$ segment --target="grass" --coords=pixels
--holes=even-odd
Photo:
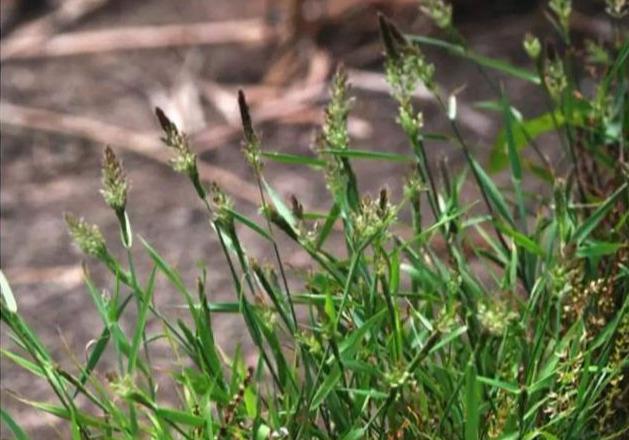
[[[612,439],[627,436],[627,363],[629,348],[629,209],[627,150],[628,95],[627,64],[629,45],[618,25],[612,42],[586,44],[586,51],[576,50],[569,29],[570,1],[551,1],[549,16],[560,37],[559,48],[545,47],[531,34],[523,42],[534,66],[530,71],[471,51],[452,23],[450,6],[439,0],[424,3],[423,9],[445,33],[443,40],[403,34],[388,18],[379,17],[386,56],[385,69],[393,98],[399,103],[398,123],[409,141],[409,155],[351,149],[347,126],[351,95],[345,73],[337,71],[313,157],[264,151],[242,91],[238,97],[243,125],[245,155],[260,192],[261,223],[236,211],[227,194],[215,184],[201,183],[193,146],[161,110],[156,110],[174,170],[188,178],[211,222],[232,277],[233,302],[208,302],[206,270],[201,269],[195,288],[190,287],[153,245],[134,234],[126,208],[128,186],[122,166],[111,149],[104,150],[102,195],[119,222],[125,256],[112,255],[97,227],[69,214],[65,218],[76,245],[111,271],[112,295],[106,299],[85,270],[86,286],[101,319],[101,332],[84,363],[71,372],[61,367],[21,315],[5,275],[0,276],[2,323],[9,329],[13,349],[3,348],[1,354],[38,380],[46,381],[59,400],[53,403],[17,398],[28,405],[66,420],[73,439],[122,438],[460,439]],[[494,113],[502,128],[493,147],[489,171],[475,158],[457,123],[456,98],[440,91],[434,68],[421,52],[424,45],[435,46],[478,65],[496,95],[478,106]],[[324,214],[307,212],[295,197],[288,203],[264,180],[264,160],[312,167],[323,172],[330,195],[330,210]],[[357,158],[412,163],[402,200],[393,201],[385,188],[376,197],[360,194],[351,162]],[[217,312],[241,315],[256,349],[258,363],[248,366],[238,352],[231,359],[217,346],[211,320]],[[538,86],[548,106],[532,119],[523,118],[503,87],[489,79],[489,69]],[[421,83],[434,95],[450,125],[450,133],[427,133],[412,94]],[[294,275],[287,270],[277,238],[282,233],[311,256],[312,268],[298,292],[290,289]],[[151,363],[150,347],[160,341],[168,343],[174,359],[169,376],[177,392],[178,404],[168,407],[155,384],[163,374]],[[461,147],[469,170],[455,176],[444,162],[434,170],[426,146],[436,136]],[[173,319],[153,302],[157,277],[163,277],[182,298],[187,319]],[[238,232],[247,227],[272,245],[271,261],[262,265],[250,258]],[[468,179],[476,185],[484,211],[478,215],[460,200],[461,188]],[[148,274],[136,273],[131,247],[142,247],[153,268]],[[19,440],[29,437],[4,408],[0,414],[5,427]],[[106,349],[116,353],[116,371],[103,377],[98,369]],[[396,233],[403,213],[410,213],[412,234],[406,238]],[[552,154],[541,150],[536,139],[545,133],[556,136]],[[523,179],[538,179],[547,189],[540,194],[528,194]],[[511,174],[510,188],[499,187],[493,175],[498,170]],[[135,306],[135,325],[125,332],[119,321]],[[343,253],[330,243],[334,226],[341,228]],[[157,334],[146,331],[150,320],[162,323]],[[585,75],[595,87],[580,89]]]

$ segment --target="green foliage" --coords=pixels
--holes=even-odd
[[[38,380],[46,380],[58,399],[57,403],[39,402],[16,396],[23,403],[66,420],[73,438],[256,438],[530,439],[619,438],[627,434],[626,373],[629,350],[629,204],[627,152],[627,61],[629,45],[618,38],[595,47],[597,68],[588,71],[595,86],[580,91],[572,52],[542,51],[539,41],[527,35],[524,48],[536,64],[533,72],[470,51],[453,26],[450,6],[435,0],[422,8],[454,41],[404,35],[388,18],[379,17],[386,53],[385,71],[399,109],[397,119],[410,144],[410,155],[352,149],[347,123],[351,102],[348,80],[342,69],[336,74],[314,157],[264,151],[242,91],[238,98],[244,130],[244,152],[260,190],[262,223],[239,213],[221,187],[200,182],[196,156],[186,138],[161,110],[156,110],[166,144],[174,153],[173,168],[188,178],[206,211],[230,271],[234,297],[230,303],[209,302],[207,273],[202,267],[193,289],[153,244],[139,240],[153,268],[143,281],[135,270],[131,222],[125,210],[128,186],[120,163],[109,148],[104,155],[102,194],[118,219],[126,259],[111,255],[98,228],[69,214],[65,220],[78,247],[110,269],[113,294],[105,298],[85,270],[86,286],[101,319],[101,334],[76,372],[62,369],[21,316],[9,284],[0,271],[1,317],[15,344],[1,354]],[[511,189],[500,187],[472,154],[458,127],[455,98],[441,96],[434,69],[421,52],[421,45],[433,45],[477,64],[538,86],[549,107],[532,117],[523,118],[500,85],[491,84],[497,95],[477,106],[497,113],[502,128],[493,147],[490,170],[510,173]],[[327,213],[309,213],[295,197],[288,204],[262,176],[264,159],[314,168],[325,174],[331,202]],[[361,195],[351,161],[363,159],[412,163],[402,200],[392,200],[385,188],[377,196]],[[461,147],[486,211],[479,214],[461,201],[460,194],[467,172],[455,176],[444,161],[437,180],[425,147],[433,139],[448,140]],[[231,358],[216,343],[212,319],[217,312],[238,315],[243,318],[259,359],[254,365],[246,364],[238,349]],[[413,92],[422,84],[434,95],[451,127],[451,134],[427,134]],[[177,391],[178,404],[167,407],[157,383],[168,378],[150,361],[149,348],[164,340],[173,352],[169,377]],[[311,256],[312,266],[306,277],[286,271],[276,237],[281,232]],[[154,301],[157,278],[163,278],[181,298],[186,318],[175,319],[159,309]],[[259,262],[250,258],[238,232],[244,226],[274,246],[274,261]],[[549,6],[561,38],[569,42],[570,1],[551,1]],[[555,163],[538,148],[536,139],[547,132],[559,138]],[[103,379],[95,373],[108,346],[116,353],[117,370]],[[28,438],[15,419],[3,409],[0,418],[17,439]],[[547,188],[534,196],[525,192],[525,181],[540,177]],[[135,325],[126,332],[119,321],[135,304]],[[157,335],[146,332],[149,321],[162,324]],[[404,211],[410,212],[411,228],[400,228]],[[339,229],[344,251],[330,244]],[[429,209],[434,222],[427,225],[424,209]],[[607,2],[615,12],[620,2]],[[534,159],[522,154],[531,147]],[[300,282],[299,293],[288,288]]]

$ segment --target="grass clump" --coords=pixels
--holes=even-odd
[[[244,131],[244,152],[260,191],[262,224],[236,211],[228,196],[217,184],[206,185],[199,179],[197,157],[187,139],[160,109],[156,111],[166,146],[173,150],[173,168],[188,178],[206,210],[232,276],[234,299],[230,304],[209,302],[205,269],[192,289],[151,244],[139,239],[154,269],[141,281],[132,257],[133,233],[126,209],[127,184],[122,166],[111,149],[105,151],[102,194],[120,222],[121,240],[128,253],[123,260],[110,253],[97,227],[68,214],[67,224],[78,246],[112,271],[113,295],[104,298],[85,271],[86,285],[102,321],[101,335],[90,348],[88,359],[73,372],[60,367],[20,314],[7,280],[2,275],[2,321],[9,329],[15,348],[1,353],[38,379],[48,381],[59,402],[21,401],[68,421],[73,438],[286,438],[529,439],[609,439],[627,436],[627,357],[629,349],[629,209],[627,150],[627,62],[629,47],[618,26],[612,42],[587,43],[585,51],[577,51],[570,34],[570,1],[551,1],[549,8],[561,45],[544,47],[534,35],[527,35],[522,43],[536,70],[525,70],[471,51],[453,25],[451,7],[443,1],[425,2],[422,9],[447,34],[444,40],[403,34],[388,18],[380,17],[387,77],[399,109],[397,119],[410,144],[411,156],[351,149],[347,127],[351,101],[347,77],[340,69],[332,82],[331,98],[315,148],[317,158],[264,152],[242,91],[238,94]],[[510,173],[509,187],[500,187],[491,173],[477,160],[457,123],[456,97],[444,95],[437,83],[438,73],[421,50],[429,44],[477,64],[484,74],[491,69],[538,86],[548,107],[530,119],[523,118],[503,88],[485,75],[496,95],[479,105],[493,112],[503,125],[492,151],[488,169]],[[445,161],[435,170],[425,147],[436,135],[425,133],[422,114],[411,95],[422,83],[431,92],[450,124],[450,132],[435,137],[461,147],[484,209],[479,215],[460,199],[467,173],[453,174]],[[308,212],[295,197],[287,204],[264,179],[263,162],[269,158],[318,168],[324,175],[330,195],[330,209],[324,215]],[[385,188],[376,196],[361,195],[351,161],[358,159],[410,161],[412,168],[402,199],[393,201]],[[215,341],[211,319],[216,312],[242,315],[259,360],[248,366],[240,355],[228,358]],[[298,291],[292,291],[276,235],[284,234],[311,257],[312,269]],[[178,405],[165,405],[156,383],[160,374],[149,357],[151,345],[164,338],[173,350],[171,378],[177,391]],[[161,312],[153,300],[157,276],[165,278],[184,302],[187,319],[174,319]],[[274,247],[273,261],[262,264],[250,258],[238,233],[247,226]],[[109,347],[116,353],[116,371],[102,378],[96,368]],[[2,420],[17,438],[27,438],[18,423],[3,409]],[[539,194],[526,193],[523,179],[537,178],[547,188]],[[133,303],[136,309],[135,325],[126,332],[119,323]],[[537,139],[545,133],[556,137],[551,150],[542,150]],[[160,321],[163,330],[155,334],[146,331],[148,320]],[[615,21],[623,10],[616,1],[607,3]],[[399,233],[405,215],[411,219],[410,234]]]

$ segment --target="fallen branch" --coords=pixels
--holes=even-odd
[[[154,26],[142,26],[67,33],[54,36],[44,41],[24,35],[24,40],[13,40],[10,46],[2,45],[0,60],[19,59],[43,57],[55,57],[90,54],[118,51],[202,45],[233,44],[263,44],[273,37],[275,32],[259,19],[242,20],[189,24],[177,24]]]
[[[48,110],[21,106],[1,100],[0,105],[0,124],[56,133],[87,139],[98,144],[109,144],[154,160],[161,163],[167,164],[170,156],[166,148],[159,147],[159,132],[140,132],[105,123],[85,117],[60,113]],[[234,189],[233,196],[242,200],[255,204],[259,203],[257,187],[245,181],[233,173],[222,168],[199,161],[198,166],[202,179],[215,181],[220,185],[226,188]]]
[[[24,24],[18,27],[5,38],[0,41],[0,57],[21,51],[25,48],[37,46],[41,45],[52,36],[63,29],[71,26],[78,22],[84,17],[92,13],[106,5],[109,0],[65,0],[54,10],[42,17]]]
[[[269,99],[262,101],[260,105],[254,108],[252,112],[255,124],[259,124],[285,118],[293,117],[298,113],[310,110],[312,107],[312,101],[321,98],[326,87],[326,83],[321,83],[304,86],[300,85],[290,90],[280,97]],[[240,134],[242,130],[240,126],[225,125],[225,126],[212,127],[199,131],[192,136],[194,143],[198,145],[200,151],[208,151],[219,147],[231,139],[235,136]],[[211,93],[212,87],[207,91]],[[236,106],[236,101],[234,100],[234,106]]]
[[[82,284],[83,280],[83,272],[80,265],[72,265],[70,266],[31,267],[13,267],[8,270],[12,285],[27,285],[48,284],[52,283],[62,285],[66,288],[73,288]]]

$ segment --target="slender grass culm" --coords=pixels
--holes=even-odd
[[[243,91],[238,96],[244,132],[244,152],[260,194],[260,222],[239,213],[222,187],[201,181],[193,145],[161,109],[155,109],[173,169],[187,178],[206,213],[232,278],[233,301],[226,303],[210,303],[205,288],[212,283],[202,268],[195,286],[189,286],[156,248],[135,234],[126,207],[129,188],[121,162],[110,148],[105,149],[101,194],[118,221],[125,256],[111,253],[98,227],[67,213],[67,227],[79,249],[109,269],[113,294],[105,298],[85,269],[85,282],[101,321],[99,337],[90,345],[86,361],[71,370],[61,367],[23,317],[6,277],[0,271],[1,319],[13,341],[0,352],[36,380],[46,381],[58,400],[46,403],[15,395],[22,403],[65,420],[73,439],[441,439],[620,439],[629,436],[628,414],[629,304],[629,174],[627,143],[629,83],[627,33],[619,24],[628,13],[625,0],[607,0],[606,9],[614,31],[610,41],[589,41],[579,50],[570,29],[571,1],[550,0],[547,14],[558,35],[557,44],[544,45],[532,34],[525,35],[522,45],[534,68],[521,68],[473,51],[452,23],[452,7],[442,0],[423,1],[421,9],[444,33],[443,39],[404,34],[389,18],[379,16],[386,76],[399,111],[394,117],[408,140],[410,155],[353,149],[347,126],[352,100],[347,75],[339,68],[332,82],[329,102],[312,156],[265,151]],[[458,127],[456,96],[444,94],[437,81],[439,74],[422,51],[428,45],[476,64],[494,95],[477,106],[494,113],[501,127],[485,168]],[[312,168],[324,174],[330,205],[326,213],[307,212],[295,197],[288,204],[264,178],[264,164],[267,159]],[[401,200],[393,200],[385,188],[376,196],[361,195],[353,160],[407,161],[411,168]],[[239,355],[229,359],[217,344],[212,321],[217,312],[242,316],[259,362],[247,365]],[[531,83],[544,97],[545,107],[528,119],[522,116],[507,89],[490,77],[490,71]],[[427,133],[413,92],[422,84],[432,94],[449,125],[448,133]],[[167,405],[156,383],[164,380],[164,368],[156,369],[149,354],[152,343],[165,343],[172,351],[171,379],[178,403]],[[282,234],[311,257],[311,268],[304,280],[287,268],[278,239]],[[429,144],[437,140],[460,147],[467,169],[455,174],[444,160],[435,168]],[[181,298],[187,317],[173,318],[154,301],[157,278],[163,278]],[[272,247],[272,258],[263,264],[251,258],[238,230],[247,227]],[[1,421],[17,439],[29,438],[16,419],[3,407]],[[462,202],[461,191],[468,178],[476,188],[482,210]],[[153,269],[146,275],[137,272],[132,247],[143,249]],[[105,352],[115,353],[115,372],[104,377],[99,369]],[[525,190],[524,180],[536,179],[545,189],[533,195]],[[135,323],[127,330],[119,322],[132,310]],[[495,172],[509,173],[508,186],[498,186]],[[160,322],[158,333],[147,331],[149,322]],[[407,216],[412,222],[411,228],[397,228]]]

